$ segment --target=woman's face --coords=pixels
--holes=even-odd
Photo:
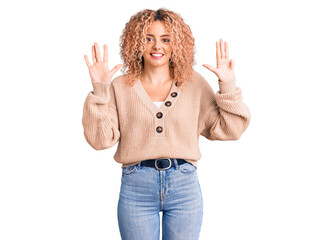
[[[168,35],[167,31],[164,25],[161,21],[154,21],[148,29],[147,33],[146,42],[146,49],[143,53],[144,63],[144,67],[159,67],[169,65],[169,60],[171,56],[170,35]]]

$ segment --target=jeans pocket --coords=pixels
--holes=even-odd
[[[122,168],[122,174],[125,175],[129,175],[135,173],[137,171],[138,167],[137,165],[134,165],[130,166]]]
[[[179,165],[179,168],[180,172],[185,173],[192,173],[196,172],[197,168],[192,164],[188,162],[186,163],[185,163],[181,165]]]

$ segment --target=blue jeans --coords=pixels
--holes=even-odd
[[[165,170],[158,170],[154,168],[142,166],[140,163],[122,169],[122,175],[117,212],[119,228],[122,240],[158,240],[160,233],[160,217],[159,212],[163,212],[162,223],[162,240],[198,240],[201,227],[203,214],[203,200],[200,186],[195,166],[190,163],[179,165],[175,161],[175,166]]]

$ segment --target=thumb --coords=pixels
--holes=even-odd
[[[212,66],[207,64],[203,64],[203,67],[205,67],[211,71],[214,72],[216,72],[216,68]]]
[[[113,76],[123,65],[123,64],[119,64],[117,65],[107,73],[111,76]]]
[[[234,69],[235,63],[236,62],[232,59],[231,58],[230,63],[231,69]]]
[[[120,64],[116,65],[110,72],[112,73],[112,75],[116,73],[123,65],[124,64]]]
[[[113,76],[123,65],[121,64],[119,64],[114,67],[114,68],[107,72],[107,79],[111,80]]]

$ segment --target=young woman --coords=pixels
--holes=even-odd
[[[118,220],[121,237],[125,240],[159,240],[160,220],[159,212],[163,212],[162,225],[163,240],[199,239],[203,213],[203,201],[197,173],[197,161],[202,157],[198,145],[200,135],[212,140],[237,140],[249,125],[250,117],[249,110],[242,100],[241,89],[236,87],[233,60],[229,60],[228,44],[221,39],[216,44],[216,68],[206,64],[202,65],[216,74],[220,90],[214,93],[208,82],[197,72],[193,70],[194,60],[194,40],[190,28],[178,14],[163,8],[156,11],[147,9],[134,14],[126,25],[121,38],[121,57],[124,64],[119,64],[109,71],[107,45],[104,45],[103,60],[97,42],[92,47],[92,66],[89,62],[87,55],[84,56],[92,80],[93,90],[88,95],[84,103],[82,123],[86,140],[96,150],[110,148],[119,142],[114,158],[117,162],[122,164],[122,175],[118,206]],[[123,66],[123,74],[112,80],[113,75]],[[211,159],[211,164],[218,164],[215,159]],[[216,152],[219,159],[220,154]]]

